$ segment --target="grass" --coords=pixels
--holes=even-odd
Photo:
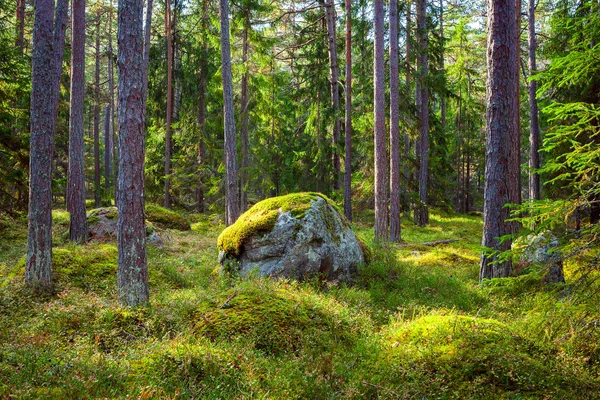
[[[69,398],[305,398],[548,399],[575,399],[596,398],[600,385],[600,333],[597,327],[600,301],[595,291],[570,284],[545,286],[536,270],[523,271],[520,276],[478,284],[479,243],[482,225],[480,217],[452,215],[433,211],[430,225],[422,229],[403,219],[403,245],[372,243],[373,231],[368,216],[353,225],[358,236],[373,249],[373,262],[361,269],[353,286],[253,278],[242,280],[217,274],[217,238],[225,226],[216,216],[194,216],[190,231],[168,230],[164,236],[165,247],[148,246],[151,303],[147,308],[125,309],[118,306],[116,294],[116,249],[113,244],[71,245],[62,236],[69,217],[63,210],[54,212],[56,294],[39,297],[23,283],[26,221],[2,219],[0,223],[0,397],[60,399]],[[420,243],[453,238],[460,241],[429,248]],[[567,267],[567,282],[573,282],[577,276]]]

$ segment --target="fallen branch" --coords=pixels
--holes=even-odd
[[[460,241],[460,238],[452,238],[454,239],[449,239],[436,241],[420,243],[421,244],[415,243],[403,243],[399,245],[400,247],[419,246],[435,247],[435,246],[447,244],[456,242]]]
[[[230,302],[236,295],[237,297],[237,291],[236,291],[228,298],[226,300],[219,308],[222,309],[226,309],[231,307]]]

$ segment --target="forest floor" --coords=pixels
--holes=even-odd
[[[191,216],[192,231],[163,230],[164,248],[148,246],[151,304],[147,308],[121,309],[116,302],[116,247],[112,244],[71,245],[65,241],[68,213],[54,210],[55,242],[54,259],[55,295],[39,298],[24,283],[24,256],[26,244],[26,220],[0,219],[0,398],[196,398],[200,399],[265,398],[331,399],[335,398],[494,399],[557,399],[598,398],[600,387],[600,302],[596,289],[573,284],[545,286],[538,270],[524,269],[519,276],[478,284],[478,266],[482,225],[480,217],[447,214],[433,210],[429,227],[419,229],[408,220],[403,221],[403,238],[407,244],[374,248],[374,261],[361,268],[356,282],[350,286],[321,283],[317,280],[302,283],[264,279],[234,279],[218,275],[216,239],[224,227],[218,218]],[[353,225],[358,235],[370,245],[373,234],[369,215]],[[420,243],[456,238],[461,240],[430,248]],[[567,264],[567,282],[573,282],[576,277]]]

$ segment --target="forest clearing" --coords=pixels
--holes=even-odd
[[[0,398],[379,399],[595,399],[600,389],[600,0],[284,0],[4,0],[0,2]]]

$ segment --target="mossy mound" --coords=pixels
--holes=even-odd
[[[249,281],[226,293],[214,302],[202,304],[197,315],[196,332],[212,340],[229,340],[233,338],[249,342],[255,348],[267,354],[277,355],[307,349],[317,351],[336,345],[349,345],[355,342],[368,322],[356,315],[352,315],[339,303],[290,282],[281,281],[277,283],[265,280]]]
[[[393,323],[383,331],[384,345],[382,359],[376,361],[390,383],[411,382],[418,385],[429,393],[437,393],[443,398],[453,398],[458,393],[463,393],[462,397],[479,398],[511,391],[520,393],[535,392],[540,390],[561,391],[561,388],[551,386],[564,380],[552,356],[512,331],[507,325],[496,320],[456,315],[429,315],[412,321]],[[432,386],[426,389],[419,382],[430,382]]]
[[[146,215],[146,219],[154,224],[158,227],[164,229],[173,229],[187,231],[191,229],[191,226],[188,220],[176,212],[153,204],[147,204],[145,208]]]
[[[247,239],[255,235],[272,231],[280,214],[288,212],[296,219],[302,219],[307,211],[311,208],[311,201],[320,197],[326,200],[326,202],[338,209],[336,205],[328,198],[323,194],[312,192],[301,192],[267,199],[259,202],[239,217],[237,221],[222,232],[218,239],[218,248],[228,254],[234,256],[239,255],[240,250]]]
[[[64,286],[70,285],[84,289],[106,288],[112,285],[116,282],[116,273],[117,269],[118,255],[116,246],[109,244],[90,244],[84,246],[70,245],[53,249],[52,263],[53,265],[53,279],[55,284],[59,290]],[[6,275],[7,279],[5,283],[17,277],[24,277],[26,259],[24,255],[17,263]]]

